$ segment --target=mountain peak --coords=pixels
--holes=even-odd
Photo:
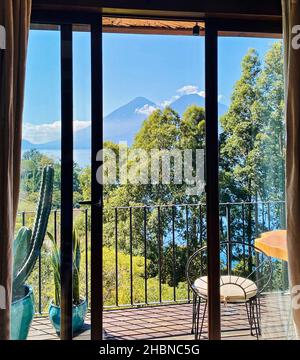
[[[125,120],[129,120],[136,111],[136,110],[141,108],[145,106],[146,105],[153,106],[157,106],[153,102],[149,100],[144,97],[136,97],[128,103],[115,110],[111,113],[105,117],[105,120],[110,122],[115,121]]]
[[[125,105],[125,107],[130,106],[135,106],[137,108],[142,107],[146,105],[153,106],[155,106],[155,103],[148,99],[144,97],[140,96],[135,98]]]
[[[142,96],[139,96],[130,101],[131,102],[143,102],[150,103],[148,102],[152,103],[153,102],[148,99]]]
[[[179,97],[181,98],[178,99],[196,99],[200,98],[203,99],[205,98],[197,93],[193,93],[191,94],[185,94]]]

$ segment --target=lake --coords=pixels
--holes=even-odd
[[[91,163],[91,150],[87,149],[76,149],[78,150],[74,150],[74,161],[82,168],[89,166]],[[45,150],[37,150],[41,153],[57,161],[61,160],[61,151],[59,150],[43,149]],[[26,151],[22,151],[22,156],[23,154]]]

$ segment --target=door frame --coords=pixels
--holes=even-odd
[[[61,185],[61,292],[62,296],[61,307],[61,340],[72,340],[72,262],[73,250],[72,243],[73,221],[73,123],[73,66],[72,39],[73,31],[72,26],[77,24],[90,26],[91,42],[91,105],[92,135],[91,154],[92,164],[91,205],[91,312],[91,339],[96,340],[102,339],[102,310],[103,306],[102,285],[102,198],[103,190],[102,185],[97,182],[96,176],[97,170],[101,163],[96,162],[97,154],[103,147],[103,126],[102,121],[103,117],[102,74],[102,39],[101,14],[76,14],[37,12],[32,12],[31,23],[37,25],[55,25],[60,29],[61,37],[61,119],[62,123],[61,142],[61,162],[62,166]]]
[[[206,109],[206,154],[207,184],[206,188],[207,198],[207,232],[208,254],[208,319],[209,339],[216,340],[221,339],[221,326],[219,292],[220,270],[219,247],[219,217],[218,160],[219,156],[218,127],[218,36],[228,35],[277,36],[282,33],[281,21],[261,20],[231,20],[201,17],[195,12],[194,21],[205,21],[205,84],[206,98],[205,103]],[[103,78],[102,49],[102,14],[96,13],[60,12],[33,10],[31,20],[33,24],[45,24],[62,26],[66,32],[66,36],[70,25],[81,24],[89,25],[91,29],[91,56],[92,66],[91,70],[92,96],[91,104],[92,114],[92,145],[91,154],[92,158],[91,213],[91,340],[101,340],[103,331],[103,288],[102,267],[103,209],[102,205],[103,195],[103,186],[96,181],[97,168],[102,164],[96,161],[98,151],[103,147]],[[62,257],[61,270],[66,276],[62,276],[62,295],[64,299],[62,303],[62,340],[68,340],[72,339],[72,284],[70,280],[70,261],[72,253],[72,228],[66,227],[61,233],[62,249]],[[72,219],[71,208],[72,203],[68,187],[73,179],[73,170],[72,161],[73,143],[71,135],[70,141],[62,142],[62,164],[64,164],[64,179],[61,190],[62,194],[62,215],[66,220],[66,224],[70,224]],[[62,81],[62,94],[68,93],[69,97],[62,95],[62,106],[66,107],[66,115],[62,117],[62,121],[66,121],[66,127],[62,126],[65,134],[71,134],[71,125],[73,121],[72,104],[68,87],[72,86],[70,81]],[[145,9],[145,16],[140,10],[139,15],[127,13],[125,17],[156,19],[156,15],[150,16]],[[170,14],[166,13],[164,18],[163,12],[161,18],[170,19]],[[114,16],[122,17],[122,14],[115,13]],[[191,13],[185,20],[191,20]],[[70,44],[71,37],[69,33],[68,39]],[[62,45],[62,53],[66,44]]]

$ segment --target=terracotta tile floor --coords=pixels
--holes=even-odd
[[[104,311],[104,322],[105,334],[107,339],[127,340],[148,339],[176,339],[187,340],[192,339],[191,330],[192,304],[177,304],[143,308]],[[262,315],[262,339],[286,339],[288,334],[287,327],[289,317],[289,313],[287,305],[289,296],[277,295],[272,294],[263,298],[261,307]],[[222,305],[222,337],[225,339],[256,339],[250,335],[245,306],[236,304],[226,306]],[[28,340],[57,340],[58,338],[47,317],[37,317],[32,324]],[[82,341],[90,339],[90,315],[88,315],[82,332],[74,338]],[[203,338],[207,338],[207,318],[204,323]]]

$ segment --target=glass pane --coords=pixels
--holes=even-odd
[[[23,124],[22,159],[21,170],[20,197],[14,246],[14,301],[23,299],[21,302],[13,302],[12,321],[12,339],[26,338],[28,332],[28,339],[56,338],[55,332],[47,317],[42,332],[37,320],[38,316],[47,315],[50,302],[55,298],[54,276],[51,257],[52,239],[58,242],[60,217],[60,177],[61,169],[60,160],[61,156],[60,137],[61,124],[60,105],[60,35],[59,28],[48,27],[52,30],[31,30],[29,39]],[[28,271],[21,270],[27,260],[30,265]],[[29,328],[31,317],[35,312],[36,316],[30,329]],[[34,244],[40,251],[40,258],[36,251],[32,252]],[[33,293],[34,299],[30,296],[24,299],[24,295],[29,294]],[[20,306],[22,303],[25,307],[26,311]],[[19,324],[23,323],[21,330]],[[47,25],[42,28],[47,29]]]
[[[191,334],[191,316],[193,292],[187,283],[185,268],[188,257],[200,246],[206,243],[205,218],[204,172],[205,127],[204,56],[204,37],[192,36],[195,23],[103,18],[103,25],[119,28],[113,33],[105,33],[103,38],[104,74],[104,111],[105,169],[106,181],[104,185],[104,270],[104,319],[107,338],[130,339],[144,339]],[[123,324],[116,326],[116,317]]]
[[[221,271],[223,276],[232,275],[251,280],[257,289],[252,299],[246,297],[244,302],[252,312],[249,320],[243,303],[243,311],[235,304],[228,305],[222,312],[223,337],[233,336],[227,332],[234,324],[236,330],[244,328],[246,323],[245,337],[257,336],[262,339],[286,339],[288,335],[288,320],[290,316],[289,305],[287,262],[281,256],[277,257],[273,251],[278,237],[284,242],[284,232],[276,231],[286,229],[285,218],[285,151],[286,147],[284,113],[283,45],[281,39],[233,37],[219,37],[219,97],[225,105],[224,112],[219,111],[220,151],[220,207],[221,241],[231,244],[221,256]],[[262,245],[260,238],[267,231],[272,231],[268,236],[267,243]],[[237,316],[225,316],[229,311]]]
[[[36,203],[38,202],[43,169],[49,165],[54,169],[53,193],[52,204],[49,200],[42,204],[44,208],[50,210],[49,219],[45,211],[38,216],[38,221],[48,223],[47,232],[41,250],[41,256],[36,261],[36,265],[26,281],[32,287],[35,299],[35,318],[29,332],[29,339],[57,339],[57,334],[60,330],[59,316],[60,312],[60,293],[59,258],[60,244],[61,140],[60,50],[60,33],[59,28],[54,29],[52,25],[48,30],[30,30],[27,72],[23,136],[21,190],[16,236],[22,226],[34,229],[34,220],[37,213]],[[89,338],[90,318],[88,308],[90,301],[89,283],[90,279],[89,265],[90,261],[90,210],[88,206],[83,206],[80,202],[90,199],[90,190],[91,176],[90,171],[91,155],[91,69],[90,28],[74,25],[73,46],[74,137],[74,179],[73,184],[74,196],[74,228],[76,235],[76,246],[77,254],[74,274],[74,303],[81,314],[81,320],[73,319],[74,337]],[[26,239],[27,230],[23,229],[24,234],[16,242],[16,258],[24,261],[23,253],[31,250],[30,243],[23,249]],[[21,315],[16,313],[16,319],[12,323],[16,328]],[[19,299],[20,295],[18,291],[15,296]]]

